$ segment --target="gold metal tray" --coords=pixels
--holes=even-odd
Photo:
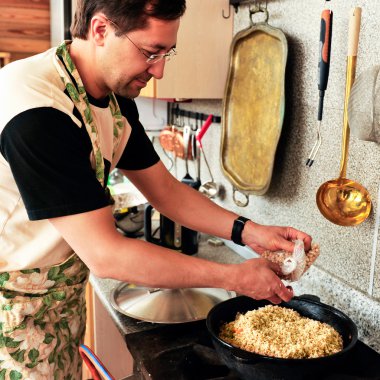
[[[285,35],[282,31],[263,22],[250,27],[238,33],[233,39],[230,52],[230,64],[223,102],[223,125],[221,147],[221,163],[222,171],[232,184],[234,188],[234,201],[241,206],[247,206],[235,200],[235,191],[238,190],[246,195],[248,204],[248,194],[262,195],[268,190],[271,179],[275,155],[282,128],[285,104],[285,72],[288,49]]]

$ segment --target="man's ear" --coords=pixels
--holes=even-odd
[[[106,18],[100,15],[96,15],[91,19],[90,28],[90,36],[91,38],[97,45],[101,46],[104,44],[104,40],[106,36],[110,31],[110,25]]]

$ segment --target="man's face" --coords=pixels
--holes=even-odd
[[[98,50],[97,63],[99,71],[98,80],[98,85],[106,91],[107,93],[111,91],[119,95],[130,98],[136,98],[140,93],[141,89],[145,87],[148,81],[153,77],[160,80],[163,76],[165,63],[165,58],[154,64],[147,63],[147,56],[154,54],[164,54],[170,51],[176,44],[177,33],[179,26],[179,19],[168,21],[150,18],[146,29],[142,30],[135,30],[127,33],[127,36],[116,37],[114,33],[117,26],[108,21],[108,32],[105,38],[103,48]]]

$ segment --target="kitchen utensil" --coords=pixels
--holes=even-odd
[[[319,98],[318,115],[317,134],[317,138],[306,162],[306,166],[311,167],[314,161],[322,141],[321,136],[321,127],[323,111],[323,106],[325,91],[327,87],[330,64],[332,30],[333,12],[329,9],[323,10],[321,15],[320,38],[320,51],[318,67],[318,80]]]
[[[196,176],[196,180],[194,186],[195,189],[199,190],[200,186],[201,186],[200,175],[200,156],[199,147],[196,138],[196,136],[193,132],[191,135],[191,141],[192,153],[193,161],[195,165]]]
[[[141,236],[145,233],[139,232],[144,226],[144,210],[142,205],[139,207],[133,207],[126,210],[120,213],[115,213],[114,216],[116,226],[129,237],[136,237]]]
[[[343,122],[342,153],[340,168],[340,174],[338,178],[326,182],[319,187],[316,197],[317,205],[320,211],[324,217],[333,223],[343,226],[352,226],[362,223],[369,215],[371,208],[371,202],[369,193],[363,186],[356,182],[346,178],[347,161],[350,130],[348,124],[347,110],[350,91],[355,78],[358,44],[361,16],[361,7],[354,7],[350,14],[348,40],[348,47],[346,85]]]
[[[161,130],[159,137],[159,141],[164,153],[167,157],[169,159],[170,165],[168,170],[171,171],[174,167],[175,175],[176,173],[176,156],[174,150],[174,144],[175,128],[173,124],[169,126],[168,126]]]
[[[233,199],[238,206],[243,207],[249,205],[249,194],[264,195],[270,186],[276,150],[281,133],[285,109],[285,72],[288,49],[286,37],[282,31],[269,25],[267,21],[269,17],[268,11],[259,6],[250,8],[250,27],[241,31],[235,35],[230,50],[230,63],[223,101],[222,132],[220,156],[222,171],[233,186]],[[254,24],[253,17],[258,13],[264,13],[265,21]],[[236,192],[242,193],[246,200],[241,201],[236,198]]]
[[[166,151],[171,152],[173,151],[174,129],[174,126],[168,126],[166,127],[160,131],[159,138],[160,144],[162,148]]]
[[[201,153],[202,151],[203,157],[205,162],[210,176],[210,180],[209,181],[204,183],[200,186],[199,191],[207,196],[207,197],[212,198],[216,196],[218,192],[218,186],[215,182],[208,162],[204,151],[202,143],[202,139],[204,135],[207,131],[212,122],[213,115],[209,115],[205,122],[201,128],[198,132],[196,136],[196,139],[198,143]]]
[[[348,105],[348,120],[351,134],[360,139],[367,141],[380,142],[380,65],[375,65],[362,72],[356,79],[351,90]]]
[[[326,357],[306,359],[286,359],[270,357],[249,352],[235,347],[219,338],[220,325],[234,320],[238,313],[245,313],[250,310],[254,310],[271,303],[265,300],[260,301],[244,296],[240,296],[220,303],[210,310],[206,320],[207,328],[212,338],[213,343],[221,360],[229,367],[237,371],[244,380],[264,380],[271,379],[292,380],[325,378],[317,375],[323,372],[327,372],[341,365],[355,346],[358,338],[357,327],[349,317],[340,311],[317,300],[309,297],[295,297],[287,303],[283,302],[279,306],[293,309],[304,316],[330,325],[340,333],[343,339],[343,350],[338,353]]]
[[[186,172],[185,176],[182,178],[181,182],[182,182],[189,185],[189,186],[194,187],[195,182],[196,182],[191,176],[189,173],[188,163],[189,151],[189,145],[191,133],[191,129],[189,125],[184,125],[183,130],[183,143],[184,157]]]
[[[169,323],[167,324],[181,323],[205,319],[211,308],[220,302],[236,296],[234,292],[216,288],[196,288],[170,289],[150,288],[127,283],[122,283],[112,290],[110,298],[111,305],[117,310],[123,314],[133,318],[155,323]]]
[[[145,205],[144,226],[144,232],[145,240],[152,243],[168,248],[178,250],[185,254],[191,255],[198,253],[199,239],[199,233],[176,223],[162,214],[159,217],[159,224],[157,228],[159,229],[159,237],[155,237],[155,232],[152,232],[152,227],[154,223],[153,219],[152,221],[154,208],[149,204]]]
[[[188,254],[194,254],[198,252],[198,242],[199,236],[198,232],[190,229],[179,224],[174,221],[174,249],[180,249],[183,253]],[[188,125],[184,125],[183,130],[183,148],[184,152],[183,157],[185,161],[186,171],[185,175],[181,181],[187,185],[197,190],[198,190],[199,186],[199,181],[194,180],[189,173],[188,163],[189,155],[192,159],[192,155],[189,149],[189,145],[191,133],[191,127]]]
[[[79,347],[79,352],[84,362],[90,371],[93,378],[92,380],[116,380],[108,371],[104,365],[97,356],[87,345],[81,344]]]
[[[183,132],[178,129],[180,128],[175,128],[174,134],[173,137],[173,151],[176,157],[183,158],[184,158],[185,154],[184,153],[184,143]]]
[[[144,227],[144,205],[147,201],[143,194],[130,182],[124,182],[126,179],[120,171],[114,171],[112,173],[117,173],[117,175],[112,176],[112,181],[108,181],[109,185],[108,186],[114,202],[112,208],[112,210],[116,226],[128,236],[132,237],[136,237],[143,234],[138,232]]]

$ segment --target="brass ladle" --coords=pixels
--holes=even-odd
[[[343,226],[351,226],[360,224],[368,217],[371,209],[371,201],[369,193],[363,186],[356,182],[346,178],[349,140],[350,134],[347,111],[350,91],[355,78],[357,56],[361,16],[361,7],[355,7],[350,14],[348,40],[348,48],[345,97],[343,122],[342,145],[342,153],[340,167],[340,174],[338,178],[333,180],[328,181],[321,185],[317,192],[316,198],[317,206],[324,217],[333,223]]]

